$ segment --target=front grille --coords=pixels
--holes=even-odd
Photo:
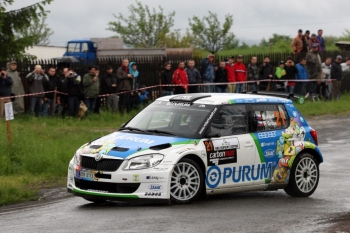
[[[82,180],[75,178],[75,186],[81,189],[86,190],[96,190],[107,191],[113,193],[133,193],[139,188],[140,184],[141,183],[114,183],[104,182],[92,181]]]
[[[117,159],[103,159],[99,161],[96,161],[94,157],[92,157],[82,156],[81,161],[81,166],[84,168],[95,170],[106,171],[116,171],[119,167],[122,164],[123,160]]]

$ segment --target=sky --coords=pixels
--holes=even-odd
[[[213,1],[195,0],[175,0],[171,1],[159,0],[140,0],[142,4],[147,5],[151,8],[157,8],[162,5],[165,15],[175,10],[174,25],[171,30],[181,29],[180,31],[184,33],[188,27],[189,18],[196,16],[201,18],[207,15],[209,11],[217,13],[222,23],[226,14],[232,14],[234,22],[233,26],[231,30],[241,42],[249,44],[258,44],[262,38],[269,38],[274,33],[295,37],[297,33],[298,29],[308,30],[312,33],[317,33],[317,29],[323,29],[325,35],[341,36],[344,29],[350,29],[350,13],[349,15],[350,4],[350,0],[334,0],[330,1],[318,0],[295,0],[291,1],[273,0],[217,0]],[[71,39],[105,37],[110,37],[116,34],[111,31],[106,30],[109,22],[117,20],[112,14],[121,14],[127,17],[130,13],[127,6],[137,3],[133,1],[107,0],[54,0],[51,4],[46,6],[46,9],[50,11],[46,23],[55,32],[50,38],[50,45],[59,46],[65,46],[66,42]],[[16,0],[13,4],[7,7],[7,10],[16,9],[30,5],[41,0]]]

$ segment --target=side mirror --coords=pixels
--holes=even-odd
[[[209,133],[205,136],[208,138],[222,137],[221,136],[221,134],[219,133]]]

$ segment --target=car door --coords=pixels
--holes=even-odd
[[[254,165],[256,152],[254,141],[248,132],[247,117],[245,105],[228,105],[222,107],[214,117],[208,129],[211,135],[220,134],[221,136],[204,140],[207,158],[207,174],[206,183],[208,188],[228,188],[238,186],[253,185],[253,180],[251,179],[252,165]]]
[[[252,178],[257,186],[259,184],[284,183],[288,177],[288,161],[289,157],[285,157],[285,146],[289,143],[288,138],[284,139],[286,129],[289,124],[289,117],[283,104],[253,104],[248,107],[248,118],[251,135],[254,139],[257,150],[257,156],[255,161],[254,172]]]

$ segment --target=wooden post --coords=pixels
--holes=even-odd
[[[10,120],[8,120],[6,121],[7,127],[7,131],[8,145],[10,148],[12,141],[12,137],[11,133]]]
[[[160,97],[163,96],[162,93],[162,81],[163,80],[159,79],[159,86],[160,84],[159,88],[160,92],[159,91]]]
[[[55,108],[56,101],[57,95],[57,87],[55,87],[54,97],[53,102],[53,109],[51,109],[51,113],[53,117],[54,116]]]

